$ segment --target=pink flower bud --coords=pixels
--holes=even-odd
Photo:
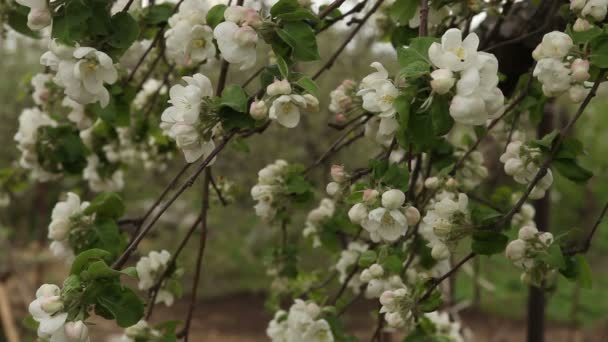
[[[363,199],[365,202],[369,202],[372,201],[378,197],[379,193],[377,190],[373,189],[365,189],[363,193]]]
[[[346,118],[344,114],[343,113],[339,113],[335,115],[335,121],[338,123],[342,123],[346,121]]]
[[[333,180],[340,183],[344,181],[346,176],[343,165],[332,165],[331,168],[330,174]]]
[[[578,82],[583,82],[587,80],[590,76],[588,70],[589,72],[589,62],[590,61],[578,58],[573,61],[571,65],[572,75],[572,79]]]

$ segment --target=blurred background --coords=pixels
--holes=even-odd
[[[371,29],[359,36],[341,56],[331,70],[319,79],[321,112],[305,116],[298,129],[289,130],[273,125],[263,134],[233,145],[220,156],[213,169],[214,176],[233,183],[232,202],[225,208],[215,197],[210,214],[209,235],[193,331],[193,341],[266,341],[264,330],[272,314],[264,310],[265,293],[270,285],[266,268],[276,237],[276,227],[269,227],[255,216],[249,190],[256,181],[257,170],[279,158],[306,165],[316,160],[341,133],[327,126],[333,118],[327,109],[330,91],[346,78],[357,80],[370,73],[369,63],[380,60],[392,74],[397,71],[396,58],[391,43],[376,43]],[[13,190],[10,206],[0,209],[0,294],[10,305],[16,328],[24,341],[35,341],[35,336],[21,322],[39,283],[60,283],[67,275],[67,267],[55,261],[49,251],[46,237],[51,209],[63,193],[79,186],[72,180],[31,185],[23,179]],[[527,288],[519,281],[520,273],[501,254],[472,261],[456,277],[454,299],[464,326],[470,330],[477,341],[524,341]],[[556,180],[551,192],[551,230],[556,236],[572,228],[582,232],[590,228],[608,197],[608,160],[604,154],[608,149],[608,96],[598,96],[576,126],[576,135],[583,142],[587,153],[582,163],[596,174],[583,188],[555,174]],[[548,341],[608,341],[608,222],[603,222],[587,255],[593,271],[593,285],[589,290],[562,278],[548,298]],[[0,169],[12,168],[19,156],[13,137],[17,129],[17,119],[22,109],[32,105],[29,84],[31,76],[43,70],[38,61],[45,48],[45,43],[8,33],[0,46]],[[201,184],[196,184],[162,218],[139,249],[141,256],[154,249],[173,251],[199,213]],[[125,179],[126,186],[122,194],[127,203],[127,217],[138,217],[144,212],[182,165],[181,156],[177,156],[163,173],[151,173],[140,168],[128,169]],[[347,170],[366,165],[368,157],[375,153],[366,142],[359,141],[316,170],[313,181],[319,190],[316,199],[322,198],[331,163],[345,164]],[[360,300],[346,319],[348,328],[364,341],[370,338],[374,322],[369,310],[375,307],[375,302]],[[185,316],[192,274],[186,272],[183,278],[184,297],[171,308],[159,308],[154,320],[179,319]],[[326,59],[343,40],[348,28],[344,25],[323,33],[318,40],[322,59]],[[334,265],[337,257],[311,248],[308,243],[302,243],[303,253],[313,257],[300,261],[302,268]],[[106,322],[95,320],[93,341],[102,341],[120,330]],[[496,165],[498,154],[487,148],[486,157],[492,180],[487,184],[497,184],[504,176]],[[179,260],[186,270],[194,270],[196,235]],[[289,229],[292,236],[301,236],[306,210],[302,210],[302,217],[296,217]],[[229,73],[228,82],[241,83],[250,75],[233,68]],[[566,117],[572,113],[572,106],[558,101],[555,116]],[[217,78],[219,63],[210,63],[201,70],[213,80]],[[536,46],[540,37],[532,37],[517,48],[524,52]],[[320,63],[312,63],[301,66],[303,72],[315,72]],[[261,46],[259,66],[266,62],[266,48]],[[255,80],[247,88],[250,93],[256,92],[260,82]],[[492,193],[492,188],[483,188],[478,193]]]

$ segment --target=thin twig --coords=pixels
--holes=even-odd
[[[472,252],[466,256],[455,265],[447,272],[438,278],[433,279],[430,284],[430,285],[417,302],[419,303],[427,299],[431,294],[434,289],[442,282],[453,274],[468,261],[476,256],[476,253]]]
[[[581,246],[577,248],[571,250],[565,251],[565,255],[572,255],[586,252],[590,249],[592,240],[596,232],[608,210],[608,201],[604,206],[594,225]]]

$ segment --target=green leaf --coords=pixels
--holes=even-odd
[[[546,254],[541,256],[541,259],[549,265],[557,269],[562,269],[566,267],[566,261],[563,255],[560,247],[558,243],[554,243],[549,246]]]
[[[303,7],[299,4],[297,0],[280,0],[270,8],[270,13],[272,17],[276,17],[282,14],[293,12]]]
[[[116,284],[112,284],[109,286],[105,286],[97,299],[97,304],[104,308],[107,312],[111,313],[120,327],[128,327],[135,324],[143,317],[144,311],[144,306],[142,300],[131,290]]]
[[[592,177],[593,173],[579,165],[576,160],[572,159],[557,159],[552,162],[553,167],[563,176],[572,181],[576,183],[584,183]]]
[[[393,103],[393,107],[394,107],[397,113],[397,118],[400,128],[407,128],[408,126],[410,115],[411,105],[411,101],[410,97],[403,94],[400,94]]]
[[[82,275],[83,280],[91,280],[103,278],[115,278],[120,276],[121,272],[115,270],[108,266],[104,261],[101,260],[90,263],[86,271]]]
[[[382,183],[396,189],[399,189],[405,192],[408,188],[409,180],[410,175],[406,165],[402,165],[396,164],[390,164],[387,170],[384,174],[381,180]]]
[[[580,32],[576,32],[572,30],[571,25],[566,28],[566,33],[571,36],[575,44],[583,44],[588,42],[592,40],[596,37],[602,34],[603,30],[596,26],[592,26],[590,29]]]
[[[410,27],[406,25],[404,26],[398,26],[394,28],[391,34],[391,43],[395,49],[396,49],[405,45],[410,45],[412,39],[418,37],[418,30],[410,28]]]
[[[298,174],[293,173],[288,175],[285,182],[286,188],[287,193],[292,194],[297,194],[297,195],[306,193],[311,191],[311,185],[303,176]]]
[[[386,270],[390,272],[395,274],[399,274],[401,273],[403,261],[399,259],[396,255],[390,255],[382,261],[382,267]]]
[[[601,35],[597,36],[590,42],[591,50],[590,60],[593,65],[600,68],[608,68],[608,33],[603,32]]]
[[[151,6],[149,6],[144,9],[143,16],[142,20],[146,23],[152,25],[156,25],[161,24],[168,21],[168,18],[172,15],[173,11],[173,5],[166,3],[158,4]],[[210,20],[208,19],[207,20],[208,25]],[[208,13],[207,19],[210,17]],[[213,7],[209,12],[210,13],[213,9]]]
[[[277,65],[278,68],[280,73],[283,78],[284,79],[288,79],[289,75],[289,67],[283,56],[279,55],[276,55]]]
[[[125,49],[129,48],[139,35],[139,26],[136,20],[127,12],[122,12],[122,11],[112,16],[111,21],[113,32],[109,39],[108,43],[112,46],[118,48]]]
[[[433,130],[436,136],[442,136],[446,134],[450,131],[454,124],[454,120],[449,113],[449,102],[445,97],[441,96],[436,96],[433,100],[433,102],[429,110],[432,120]]]
[[[282,29],[277,29],[276,31],[279,37],[288,45],[292,48],[293,54],[295,59],[301,61],[314,61],[320,58],[316,41],[316,36],[312,28],[304,22],[287,22]]]
[[[83,3],[79,1],[70,1],[60,8],[59,12],[53,16],[52,29],[51,37],[56,39],[65,44],[72,45],[83,37],[86,32],[82,29],[86,21],[93,15],[93,11]]]
[[[441,306],[442,302],[442,298],[441,291],[435,289],[428,298],[420,303],[419,304],[419,309],[423,312],[431,312],[435,311]]]
[[[294,83],[299,86],[303,89],[308,93],[316,97],[319,97],[319,89],[315,81],[310,78],[307,76],[303,76]]]
[[[319,22],[319,18],[313,13],[308,9],[300,7],[290,12],[277,15],[276,18],[281,20],[285,22],[300,21],[308,20],[314,23]]]
[[[120,271],[120,273],[134,278],[138,278],[136,267],[130,266],[131,267],[126,267],[126,268]]]
[[[550,150],[553,146],[553,142],[557,136],[558,136],[559,132],[558,130],[554,130],[550,133],[546,134],[543,138],[538,140],[534,140],[530,142],[530,145],[534,147],[538,147],[546,151]]]
[[[124,203],[122,199],[118,194],[109,192],[107,193],[102,193],[96,197],[91,203],[84,211],[85,214],[88,215],[95,213],[100,217],[105,217],[113,219],[118,219],[123,215],[125,211],[125,207]]]
[[[36,32],[31,30],[27,25],[27,11],[28,11],[26,7],[15,3],[18,8],[25,9],[25,11],[13,10],[9,10],[7,14],[7,23],[11,28],[17,32],[32,38],[39,39],[40,35]]]
[[[508,241],[508,237],[501,233],[493,231],[486,230],[482,231],[475,231],[472,236],[471,250],[476,253],[482,255],[490,255],[500,253],[504,250],[506,246]]]
[[[555,157],[557,159],[576,159],[580,155],[584,154],[583,145],[581,141],[573,137],[566,137],[560,145]]]
[[[430,65],[425,61],[418,60],[408,64],[399,71],[399,77],[407,79],[414,79],[419,78],[424,75],[429,73]]]
[[[80,174],[87,164],[86,157],[87,153],[87,149],[80,138],[77,130],[67,125],[57,126],[57,127],[45,126],[38,128],[38,138],[36,144],[36,150],[38,157],[38,161],[45,170],[55,172],[65,172],[71,174]]]
[[[437,38],[427,37],[419,37],[412,39],[409,47],[401,47],[397,50],[399,66],[404,67],[412,63],[419,62],[426,62],[429,66],[431,63],[428,57],[428,52],[429,48],[432,43],[437,42]]]
[[[415,0],[396,0],[391,7],[389,11],[391,18],[398,23],[402,25],[406,25],[410,22],[408,21],[413,18],[419,5],[419,1]]]
[[[219,4],[214,6],[208,11],[206,18],[207,25],[212,26],[210,27],[214,28],[219,24],[224,21],[224,13],[227,7],[227,6],[223,4]]]
[[[119,94],[110,96],[110,101],[106,107],[101,107],[100,103],[95,103],[88,106],[87,107],[92,113],[110,125],[122,127],[128,126],[130,122],[130,107],[128,99]]]
[[[247,95],[243,89],[243,88],[237,85],[229,85],[223,90],[221,98],[220,106],[226,106],[231,108],[241,113],[247,113],[247,102],[248,100]]]
[[[361,267],[366,268],[370,266],[376,262],[377,258],[378,257],[376,252],[372,250],[370,250],[363,252],[360,256],[358,261],[358,265]]]
[[[83,252],[77,255],[71,267],[70,274],[75,275],[79,274],[91,261],[102,260],[109,258],[111,255],[108,251],[97,248],[93,248],[95,249],[90,249]]]
[[[592,273],[591,268],[585,257],[582,255],[575,255],[575,259],[577,263],[578,274],[578,278],[582,288],[588,289],[592,287]]]

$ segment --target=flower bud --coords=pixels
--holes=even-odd
[[[453,178],[449,178],[446,182],[446,187],[449,189],[454,189],[458,186],[458,182]]]
[[[436,177],[428,177],[424,182],[424,186],[429,189],[432,190],[437,189],[437,188],[439,184],[439,179]]]
[[[242,45],[249,45],[257,43],[258,38],[257,34],[253,28],[249,26],[244,26],[240,28],[234,33],[234,37],[236,41]]]
[[[521,259],[525,256],[526,249],[526,245],[525,241],[517,239],[512,241],[507,245],[505,253],[507,258],[512,261],[517,261]]]
[[[590,91],[583,86],[581,85],[574,85],[568,90],[568,94],[571,101],[575,103],[579,103],[583,101],[585,99],[589,92]]]
[[[367,218],[368,214],[368,212],[366,206],[362,203],[356,203],[348,212],[348,216],[351,222],[357,224],[361,224],[362,221]]]
[[[344,166],[335,164],[331,166],[331,169],[330,174],[333,180],[340,183],[344,181],[346,177],[346,174],[344,170]]]
[[[305,110],[309,112],[313,112],[314,113],[319,111],[319,100],[314,96],[310,94],[305,94],[303,96],[306,102],[306,105]]]
[[[600,22],[604,20],[608,11],[607,5],[604,0],[588,0],[585,5],[581,12],[582,16],[591,16],[595,21]]]
[[[573,27],[572,27],[574,32],[583,32],[588,30],[592,28],[593,26],[590,22],[584,19],[580,18],[578,18],[573,25]]]
[[[346,121],[346,118],[344,114],[343,113],[339,113],[335,115],[335,121],[338,123],[342,123]]]
[[[384,284],[382,280],[378,279],[371,279],[368,284],[366,292],[366,295],[369,297],[375,298],[379,297],[382,293],[384,289]]]
[[[247,8],[245,14],[243,21],[244,25],[248,25],[254,28],[258,28],[262,25],[262,21],[260,16],[258,12],[252,8]]]
[[[538,229],[536,227],[532,226],[524,226],[519,230],[518,235],[518,239],[526,241],[531,240],[535,238],[537,233],[538,233]]]
[[[370,274],[375,278],[379,278],[383,276],[384,272],[382,266],[376,263],[374,264],[372,264],[369,268]]]
[[[542,53],[541,44],[540,44],[533,50],[532,55],[533,59],[537,61],[538,61],[544,57]]]
[[[385,321],[386,319],[388,325],[391,327],[397,328],[403,326],[405,323],[399,312],[390,312],[385,314]]]
[[[340,184],[336,182],[329,182],[326,187],[326,191],[329,196],[334,196],[339,193],[340,188]]]
[[[361,282],[367,283],[371,281],[373,278],[369,269],[366,269],[362,271],[359,278]]]
[[[396,300],[397,299],[396,296],[393,291],[384,291],[380,297],[379,301],[383,306],[392,307]]]
[[[239,24],[243,21],[246,15],[247,9],[246,7],[240,6],[230,6],[226,8],[224,12],[224,16],[225,20]]]
[[[379,193],[377,190],[373,189],[365,189],[363,193],[363,200],[368,203],[373,201],[378,197]]]
[[[574,45],[572,38],[563,32],[557,31],[553,31],[548,33],[543,36],[542,41],[540,45],[541,49],[541,53],[543,57],[562,58],[566,56]]]
[[[36,293],[36,298],[43,297],[52,297],[59,296],[60,294],[60,289],[57,285],[51,284],[44,284],[39,287],[39,288]]]
[[[433,227],[433,233],[440,238],[449,236],[452,230],[452,225],[448,220],[442,219],[438,219]]]
[[[63,240],[67,237],[70,230],[70,222],[67,220],[53,220],[49,226],[48,239],[60,241]]]
[[[68,342],[81,342],[88,341],[89,337],[88,327],[81,321],[74,322],[67,322],[64,328],[67,339]]]
[[[441,95],[446,94],[453,86],[455,82],[455,79],[453,75],[453,72],[447,69],[439,69],[432,72],[431,75],[432,79],[430,83],[433,91]]]
[[[266,91],[269,96],[286,95],[290,94],[292,90],[288,80],[279,80],[275,79],[274,82],[267,86],[267,87]]]
[[[544,232],[538,236],[541,243],[548,247],[549,246],[553,243],[553,235],[549,232]]]
[[[504,166],[505,173],[508,175],[512,176],[522,171],[523,169],[523,164],[521,160],[516,158],[510,158],[512,159],[508,159]]]
[[[257,100],[253,102],[252,101],[250,108],[250,113],[251,117],[257,120],[265,119],[267,116],[268,109],[264,101],[262,100]]]
[[[421,216],[419,210],[415,207],[411,206],[406,208],[405,212],[405,216],[407,220],[408,226],[413,226],[417,224],[420,220]]]
[[[52,17],[50,11],[46,8],[31,8],[28,17],[27,25],[30,29],[35,31],[40,30],[50,25],[52,21]]]
[[[60,296],[52,296],[48,297],[44,297],[41,301],[41,307],[43,311],[49,314],[53,314],[59,311],[63,308],[63,303],[60,298]]]
[[[573,80],[577,82],[583,82],[589,79],[590,76],[589,71],[589,62],[590,61],[578,58],[572,62],[571,67],[572,74],[571,75]]]
[[[433,247],[431,251],[431,255],[434,259],[438,260],[442,260],[447,258],[450,256],[450,252],[448,248],[445,244],[438,242],[433,246]]]
[[[397,209],[402,206],[405,200],[405,194],[400,190],[396,189],[392,189],[387,191],[382,194],[382,206],[388,209]]]
[[[586,0],[570,0],[570,9],[574,11],[579,10],[583,10],[581,9],[585,6]]]

